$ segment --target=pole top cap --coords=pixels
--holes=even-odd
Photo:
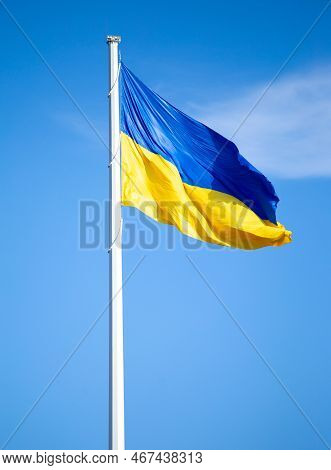
[[[121,41],[121,36],[110,35],[110,37],[108,34],[107,39],[107,43],[120,43]]]

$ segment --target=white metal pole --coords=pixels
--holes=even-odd
[[[109,284],[110,298],[110,328],[109,341],[110,345],[109,352],[110,369],[109,374],[109,448],[115,450],[123,450],[125,446],[124,423],[124,369],[123,346],[123,314],[122,291],[122,261],[121,238],[121,170],[120,147],[120,118],[119,95],[119,56],[118,49],[121,38],[117,36],[108,36],[107,41],[109,49],[109,139],[110,143],[109,147],[110,195],[110,215],[109,219],[110,249],[109,253],[110,259],[110,280]]]

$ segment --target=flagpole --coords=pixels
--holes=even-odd
[[[107,41],[109,52],[109,196],[110,200],[109,237],[110,246],[109,255],[109,272],[110,276],[109,285],[109,298],[110,302],[109,319],[109,436],[109,449],[120,450],[125,449],[124,422],[124,370],[123,347],[123,314],[122,291],[122,261],[121,238],[121,170],[120,147],[120,117],[119,94],[119,44],[121,40],[120,36],[107,36]]]

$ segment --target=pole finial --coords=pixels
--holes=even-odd
[[[107,38],[107,43],[120,43],[121,41],[121,36],[112,35],[108,35]]]

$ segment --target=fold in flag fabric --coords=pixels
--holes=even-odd
[[[279,246],[291,241],[291,232],[286,230],[276,219],[276,207],[279,200],[272,185],[267,178],[242,156],[235,144],[201,123],[181,112],[148,88],[122,62],[120,74],[121,100],[121,148],[122,170],[122,204],[135,207],[156,221],[172,225],[188,236],[211,243],[245,249],[255,249],[267,246]]]

